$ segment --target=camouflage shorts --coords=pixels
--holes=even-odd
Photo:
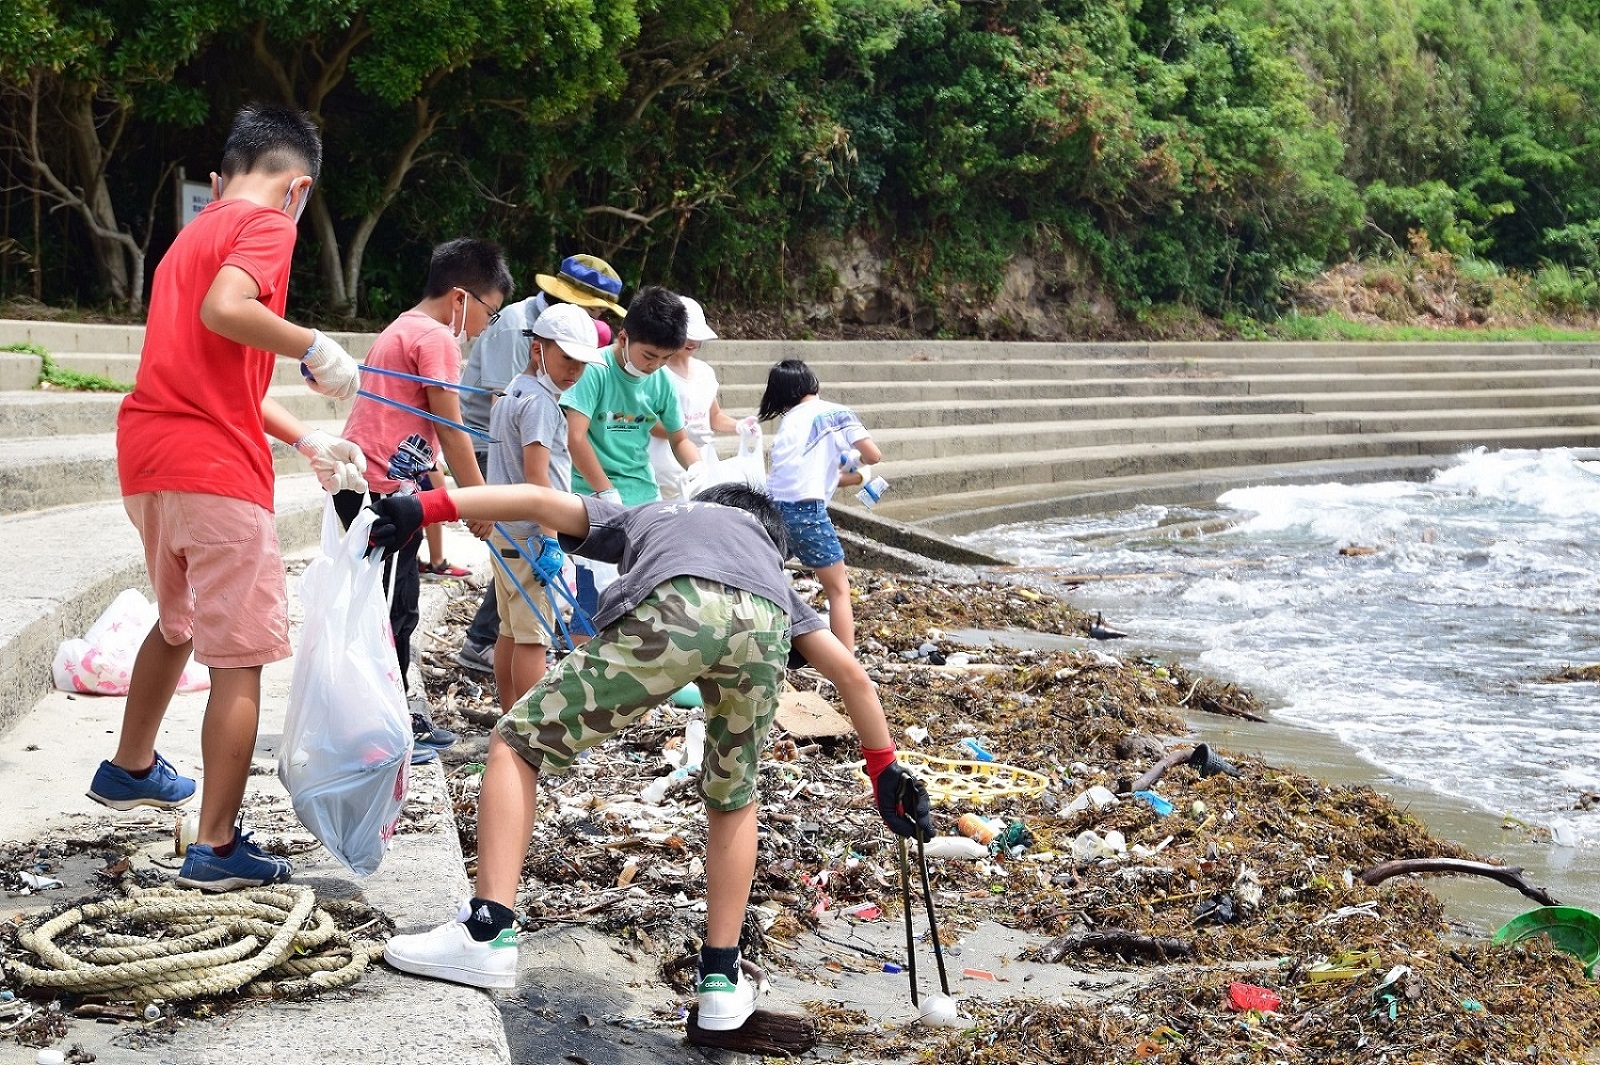
[[[619,619],[558,664],[501,719],[495,731],[539,772],[565,770],[580,752],[609,738],[686,684],[696,683],[705,702],[707,740],[699,787],[709,808],[725,811],[741,809],[754,801],[761,753],[774,716],[787,658],[789,618],[779,607],[758,595],[700,578],[679,577],[656,587],[635,610]]]

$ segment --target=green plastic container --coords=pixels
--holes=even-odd
[[[1511,920],[1496,933],[1492,942],[1499,944],[1510,944],[1541,934],[1547,935],[1559,949],[1585,962],[1585,975],[1592,979],[1596,965],[1600,960],[1600,915],[1577,907],[1551,906],[1529,911]]]

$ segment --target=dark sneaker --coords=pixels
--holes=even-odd
[[[456,919],[424,933],[392,936],[385,945],[384,958],[391,966],[404,972],[446,980],[479,988],[510,989],[516,986],[518,955],[515,929],[506,929],[490,942],[478,942],[472,938],[466,927],[467,910],[464,906]]]
[[[458,664],[468,670],[492,675],[494,671],[494,655],[495,649],[493,645],[481,646],[468,643],[454,656]]]
[[[145,778],[134,778],[129,772],[109,761],[101,761],[86,796],[112,809],[126,811],[142,805],[160,808],[175,808],[189,801],[195,793],[196,785],[193,779],[182,776],[157,751],[154,765]]]
[[[736,983],[719,974],[703,975],[697,984],[698,1026],[710,1031],[728,1031],[740,1028],[754,1012],[757,996],[766,992],[768,985],[764,972],[751,962],[740,959],[740,978]]]
[[[417,766],[431,763],[439,760],[439,753],[437,749],[427,746],[414,746],[410,756],[410,765]]]
[[[413,711],[411,717],[415,745],[434,748],[440,750],[453,746],[459,738],[456,733],[438,726],[424,713]]]
[[[265,853],[252,841],[250,833],[236,832],[234,849],[227,857],[219,857],[211,846],[198,843],[190,844],[186,851],[185,859],[176,881],[179,886],[214,892],[223,892],[245,887],[254,887],[287,881],[292,871],[289,861]]]

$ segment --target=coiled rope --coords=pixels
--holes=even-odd
[[[130,999],[142,1003],[157,1000],[175,1001],[245,989],[246,994],[299,997],[352,984],[382,948],[380,943],[356,940],[336,927],[332,913],[367,913],[366,908],[340,899],[319,901],[308,886],[280,885],[216,894],[173,888],[132,889],[126,897],[75,906],[17,935],[18,944],[39,957],[40,968],[11,959],[6,969],[23,985]],[[143,929],[147,934],[105,931],[96,921]]]

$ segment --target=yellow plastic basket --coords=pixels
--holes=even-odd
[[[955,800],[980,805],[1013,796],[1038,796],[1049,786],[1048,778],[1032,771],[1001,763],[946,759],[904,750],[896,751],[896,759],[921,780],[934,800],[944,802]],[[862,780],[870,784],[864,772],[857,770]]]

